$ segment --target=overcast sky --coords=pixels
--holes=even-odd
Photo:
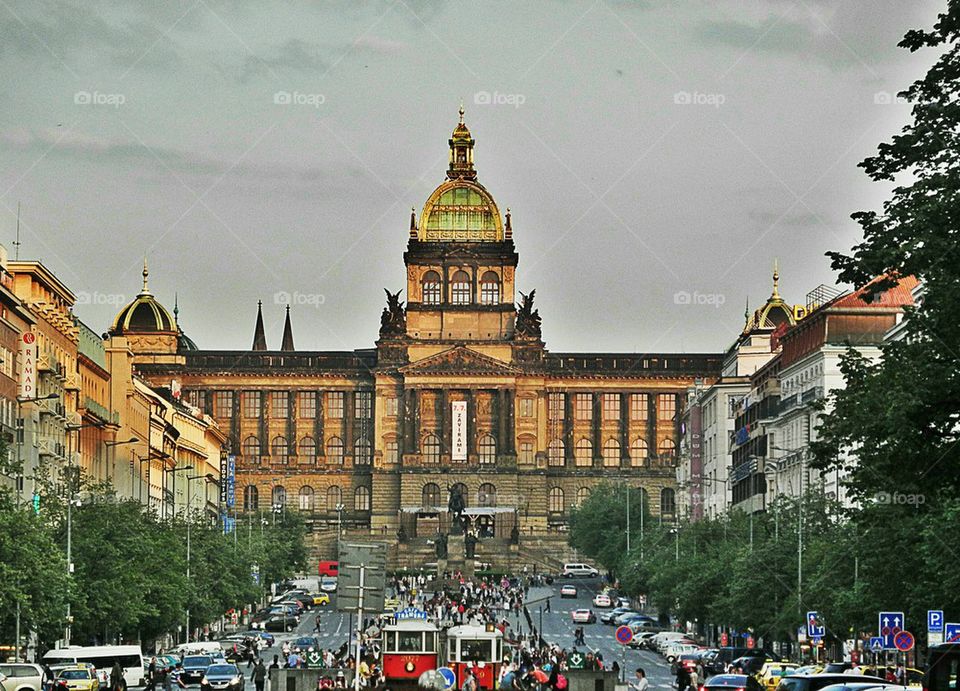
[[[913,55],[895,46],[906,29],[931,26],[944,0],[672,0],[572,2],[368,2],[0,0],[0,241],[13,252],[17,202],[23,203],[20,258],[41,260],[81,297],[75,313],[96,330],[105,332],[120,305],[139,292],[142,257],[149,257],[151,289],[170,310],[178,292],[181,326],[203,348],[249,349],[258,298],[263,300],[269,347],[279,347],[284,312],[275,295],[294,294],[293,331],[298,350],[370,348],[376,337],[385,288],[402,289],[410,206],[420,208],[446,169],[447,144],[461,98],[474,138],[479,179],[513,217],[520,290],[536,289],[545,340],[552,351],[719,351],[727,346],[742,327],[745,298],[754,307],[769,295],[772,261],[779,256],[783,297],[801,304],[809,289],[835,280],[823,252],[848,249],[860,235],[849,213],[879,206],[887,190],[869,181],[855,165],[904,124],[910,109],[889,99],[936,59],[930,52]]]

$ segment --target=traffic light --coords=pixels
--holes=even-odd
[[[33,509],[36,515],[39,515],[40,511],[40,494],[34,494],[32,503],[33,505]]]

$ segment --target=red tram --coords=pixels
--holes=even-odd
[[[503,659],[503,634],[496,628],[491,626],[473,625],[460,625],[447,630],[447,664],[456,674],[456,688],[460,688],[463,683],[466,669],[471,669],[478,683],[478,688],[492,691],[496,688]]]
[[[393,623],[383,626],[382,653],[382,668],[389,689],[404,686],[416,687],[420,675],[427,671],[436,669],[438,665],[438,646],[439,630],[434,624],[428,621],[426,613],[419,610],[407,609],[396,612]]]

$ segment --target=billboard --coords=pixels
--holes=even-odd
[[[467,425],[467,401],[455,401],[451,403],[452,421],[452,436],[451,459],[454,461],[467,461],[467,436],[468,432]]]

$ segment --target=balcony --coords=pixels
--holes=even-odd
[[[57,459],[61,459],[64,457],[65,449],[64,445],[61,443],[48,438],[42,438],[37,441],[38,452],[40,456],[48,456]]]
[[[49,400],[42,400],[38,402],[38,408],[41,416],[50,415],[62,420],[66,420],[66,416],[67,412],[63,403],[58,399],[53,399]]]
[[[38,356],[37,363],[37,367],[39,372],[55,373],[59,371],[59,364],[54,356],[53,356],[48,353],[43,353]]]
[[[68,390],[78,391],[81,389],[81,385],[80,374],[73,372],[67,374],[65,383],[64,388]]]
[[[105,423],[111,423],[113,420],[113,416],[108,409],[88,396],[84,400],[84,408],[87,413]]]

